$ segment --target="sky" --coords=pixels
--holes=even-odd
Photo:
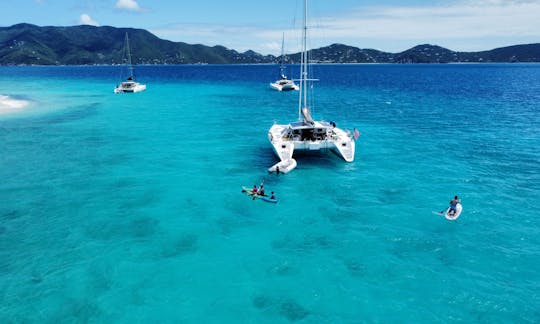
[[[371,48],[394,53],[400,52],[420,44],[433,44],[457,51],[479,51],[517,44],[540,43],[540,0],[401,0],[309,0],[309,48],[315,48],[340,43],[361,48]],[[29,23],[41,26],[70,26],[84,24],[100,26],[128,27],[146,29],[162,39],[192,44],[219,45],[242,52],[252,50],[264,54],[279,54],[281,50],[281,38],[285,34],[285,53],[298,52],[300,45],[303,0],[275,0],[271,1],[251,0],[28,0],[0,0],[0,27],[6,27],[19,23]]]

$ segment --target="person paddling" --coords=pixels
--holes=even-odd
[[[448,214],[451,215],[455,215],[457,211],[457,204],[461,202],[457,195],[449,202],[450,206]]]

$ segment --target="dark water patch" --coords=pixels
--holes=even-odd
[[[311,312],[301,305],[301,304],[294,300],[289,298],[276,298],[264,295],[257,295],[252,298],[252,306],[261,311],[270,314],[274,314],[283,317],[292,322],[294,322],[302,320],[309,316]]]
[[[407,199],[406,195],[407,191],[405,186],[400,187],[382,188],[379,190],[379,194],[377,197],[380,203],[385,205],[392,204],[398,204],[403,203]]]
[[[248,203],[257,204],[261,202],[257,201],[251,201],[249,197],[239,197],[243,199],[238,201],[227,206],[226,207],[228,216],[223,216],[217,219],[216,223],[222,234],[227,235],[237,230],[248,227],[254,226],[258,223],[258,219],[256,215],[256,209],[251,210],[245,207],[246,205],[242,200],[249,200]]]
[[[89,279],[86,284],[86,294],[99,295],[103,294],[110,290],[114,286],[114,282],[111,271],[112,265],[107,263],[101,262],[91,264],[88,270],[88,277]]]
[[[110,186],[115,192],[117,188],[118,189],[123,190],[137,187],[139,184],[138,180],[134,177],[120,177],[122,178],[117,178],[113,180]]]
[[[454,265],[455,261],[455,257],[451,250],[451,245],[449,246],[447,242],[431,237],[426,233],[418,233],[422,237],[411,236],[396,238],[392,242],[391,254],[402,260],[406,260],[408,262],[413,262],[416,260],[426,262],[425,258],[433,258],[446,267]]]
[[[191,253],[195,253],[198,248],[198,236],[193,234],[182,234],[171,242],[167,242],[162,248],[161,255],[164,258],[172,258],[180,256]]]
[[[108,138],[104,136],[99,136],[95,134],[91,134],[91,135],[82,136],[79,140],[80,140],[80,142],[85,144],[85,146],[96,147],[100,147],[106,145],[104,144],[112,143],[112,139]]]
[[[314,251],[326,250],[334,248],[336,244],[329,236],[322,234],[318,234],[308,233],[300,237],[294,235],[288,234],[281,237],[272,241],[272,248],[284,251],[288,253],[294,253],[299,254],[310,253]]]
[[[309,311],[293,300],[288,300],[283,302],[282,302],[280,306],[280,311],[279,313],[286,318],[291,321],[298,321],[303,319],[309,315],[310,313]]]
[[[13,270],[13,264],[9,261],[11,256],[4,252],[0,252],[0,274],[4,274],[9,275]]]
[[[346,208],[339,207],[335,208],[330,208],[326,206],[321,206],[319,209],[321,215],[324,215],[331,223],[336,224],[343,224],[348,223],[355,219],[358,213],[353,211]],[[339,206],[344,206],[340,204]]]
[[[90,103],[88,104],[75,106],[73,107],[69,107],[58,112],[52,113],[47,115],[47,116],[35,118],[38,123],[44,127],[47,127],[52,124],[59,124],[72,122],[89,118],[97,114],[97,110],[101,105],[101,103]]]
[[[270,297],[262,295],[259,295],[252,298],[252,303],[254,307],[261,310],[266,309],[272,306],[274,303]]]
[[[94,321],[99,318],[103,318],[104,313],[99,307],[96,302],[89,299],[71,299],[65,301],[67,302],[61,304],[60,310],[50,318],[52,322],[65,322],[82,323],[86,323]]]
[[[344,259],[343,262],[349,274],[354,277],[362,277],[366,276],[366,271],[367,268],[365,264],[359,260],[351,259]]]
[[[69,98],[102,98],[105,96],[102,94],[67,94],[69,95],[64,95],[64,97]]]
[[[283,261],[269,268],[267,271],[270,275],[287,276],[293,275],[299,272],[298,271],[295,267],[294,267],[287,261]]]
[[[23,212],[19,210],[14,209],[8,210],[10,209],[6,210],[0,210],[0,219],[5,220],[14,220],[21,217],[23,214]]]
[[[153,218],[147,217],[143,217],[130,221],[128,225],[128,229],[132,234],[136,238],[147,238],[152,236],[156,233],[158,225],[159,225],[159,221]]]
[[[106,241],[113,240],[138,239],[147,239],[156,234],[159,223],[156,219],[149,217],[140,217],[135,219],[113,220],[115,221],[105,220],[92,223],[84,229],[86,236],[93,239]],[[129,215],[121,215],[117,217],[129,218]]]
[[[114,153],[108,152],[108,154],[104,156],[103,155],[100,157],[101,163],[109,168],[113,166],[123,166],[128,165],[134,161],[134,158],[132,154],[121,152],[116,152]]]
[[[149,207],[159,203],[160,199],[161,200],[159,192],[156,190],[147,190],[138,194],[137,192],[125,193],[128,197],[124,197],[119,204],[120,209],[132,210],[136,210],[142,208]],[[133,195],[136,197],[131,197]]]
[[[239,229],[255,225],[256,222],[247,218],[243,217],[229,216],[219,217],[215,222],[221,233],[222,234],[227,236]]]
[[[38,285],[42,283],[44,280],[44,275],[39,271],[35,269],[33,269],[30,274],[29,278],[29,282],[34,285]]]

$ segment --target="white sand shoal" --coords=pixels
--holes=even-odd
[[[18,99],[13,98],[5,95],[0,95],[0,114],[6,114],[10,113],[19,112],[30,104],[30,102],[26,100]]]

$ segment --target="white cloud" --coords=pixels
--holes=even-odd
[[[88,14],[84,13],[83,15],[82,13],[79,20],[79,24],[84,25],[100,26],[99,25],[99,23],[92,19]]]
[[[140,11],[141,9],[139,5],[136,0],[117,0],[115,7],[118,9],[133,11]]]
[[[322,19],[322,31],[314,30],[312,34],[315,38],[342,39],[357,39],[356,43],[360,43],[364,40],[374,39],[390,41],[395,40],[409,40],[411,45],[422,43],[447,42],[463,45],[458,50],[469,50],[490,49],[485,47],[489,41],[495,46],[498,41],[514,38],[516,44],[521,39],[540,39],[540,20],[538,16],[540,9],[540,1],[530,0],[516,0],[512,1],[492,0],[482,0],[480,1],[463,1],[441,6],[377,6],[360,8],[343,17],[327,17]]]
[[[362,48],[376,48],[384,51],[399,52],[423,43],[435,44],[457,51],[476,51],[517,44],[538,42],[540,38],[540,20],[538,16],[540,9],[540,0],[460,0],[437,5],[414,6],[410,5],[377,5],[357,7],[340,16],[310,18],[309,47],[314,48],[335,43],[341,43]],[[200,24],[182,24],[165,26],[150,30],[159,37],[175,41],[182,41],[188,43],[200,43],[211,46],[219,44],[240,51],[251,49],[263,54],[279,54],[283,29],[268,22],[257,21],[256,25],[243,25],[239,26]],[[286,53],[297,52],[300,46],[300,30],[286,30]]]
[[[270,30],[268,32],[268,28],[257,27],[246,25],[227,25],[201,24],[183,24],[169,25],[151,29],[149,30],[160,38],[192,44],[201,44],[209,46],[222,45],[228,48],[243,52],[247,50],[253,50],[264,55],[270,53],[279,55],[281,51],[281,42],[283,29]],[[295,52],[299,50],[299,32],[295,30],[290,31],[286,31],[285,48],[287,52]]]
[[[247,39],[253,38],[254,32],[250,26],[230,26],[207,24],[180,24],[170,25],[158,28],[152,29],[150,31],[160,37],[165,39],[184,42],[194,44],[202,44],[210,46],[221,45],[239,51],[247,50],[251,48],[245,44]]]

